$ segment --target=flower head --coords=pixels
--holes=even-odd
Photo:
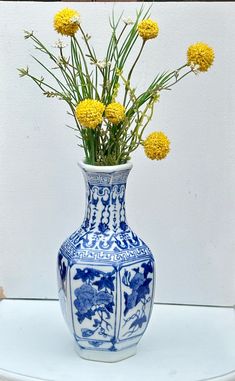
[[[105,115],[109,122],[115,124],[117,124],[123,121],[125,117],[125,107],[119,103],[117,102],[113,102],[108,105],[105,110]]]
[[[96,295],[95,302],[96,304],[100,305],[104,304],[102,305],[107,305],[113,302],[113,296],[109,293],[106,291],[101,291]]]
[[[56,41],[55,42],[53,46],[55,48],[63,49],[64,48],[69,45],[65,43],[61,40],[59,39]]]
[[[19,76],[22,77],[27,76],[29,73],[29,67],[28,66],[25,68],[21,68],[17,69],[19,72]]]
[[[85,284],[82,285],[82,286],[78,288],[74,291],[76,298],[74,302],[75,307],[77,308],[80,314],[84,314],[88,312],[92,307],[95,303],[95,297],[97,292],[95,288],[94,289],[91,285]]]
[[[104,104],[96,100],[91,99],[87,99],[82,101],[77,105],[76,110],[76,115],[78,120],[83,127],[91,128],[93,129],[97,127],[101,122],[102,124],[102,115],[104,111],[105,107]]]
[[[129,17],[122,20],[123,21],[125,25],[130,25],[134,24],[134,21]]]
[[[34,33],[33,31],[29,32],[29,31],[24,30],[24,37],[25,39],[29,39],[29,38],[33,37]]]
[[[210,47],[206,44],[202,42],[198,42],[188,47],[187,56],[188,65],[195,68],[196,65],[198,71],[204,72],[208,70],[209,68],[213,63],[215,55],[214,52],[213,48]]]
[[[146,20],[142,20],[138,25],[138,30],[139,36],[143,38],[143,40],[146,40],[156,38],[159,32],[159,28],[157,23],[154,21],[150,19],[144,19]]]
[[[144,148],[146,156],[152,160],[160,160],[165,158],[169,152],[170,150],[170,142],[167,137],[164,133],[160,131],[161,132],[154,132],[149,135],[144,142]]]
[[[79,16],[80,16],[78,12],[75,10],[67,8],[64,8],[55,14],[54,19],[54,29],[59,33],[63,35],[70,36],[72,36],[78,31],[80,22]]]
[[[129,287],[134,290],[138,290],[139,287],[142,286],[145,280],[144,274],[140,273],[141,272],[137,272],[131,280],[130,282],[130,286]]]
[[[90,65],[95,65],[101,69],[103,69],[110,66],[111,64],[111,62],[104,59],[105,60],[98,60],[94,61],[92,58],[90,62],[92,64]]]

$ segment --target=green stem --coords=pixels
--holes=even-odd
[[[126,100],[128,89],[128,85],[130,82],[131,76],[136,65],[140,57],[144,47],[146,41],[144,40],[143,40],[140,51],[139,52],[139,53],[136,58],[133,65],[132,66],[127,78],[127,84],[125,88],[124,102],[123,103],[125,107]]]
[[[84,39],[86,45],[89,52],[90,56],[95,63],[97,60],[96,56],[93,53],[88,42],[84,32],[82,28],[81,27],[80,25],[80,29]],[[98,68],[102,75],[103,77],[103,72],[101,68]]]
[[[179,82],[185,77],[189,74],[193,72],[192,68],[191,70],[190,70],[183,75],[177,79],[175,80],[176,81],[170,84],[166,87],[163,87],[162,90],[170,90],[171,87],[175,85],[175,84]]]
[[[87,84],[89,94],[88,94],[90,98],[92,98],[92,94],[91,81],[85,56],[84,55],[83,51],[76,37],[75,36],[71,38],[73,38],[75,43],[78,48],[82,58],[83,62],[83,63],[85,70],[86,76],[85,74],[86,82],[86,86]]]

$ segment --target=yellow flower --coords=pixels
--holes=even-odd
[[[157,23],[154,21],[150,19],[145,19],[138,24],[138,30],[139,36],[143,38],[143,40],[146,40],[156,38],[159,32],[159,28]]]
[[[82,101],[77,105],[76,110],[76,115],[78,120],[83,127],[91,128],[93,129],[97,127],[98,125],[102,123],[102,115],[104,111],[105,107],[104,104],[96,100],[91,99],[87,99],[83,101]]]
[[[202,42],[198,42],[188,47],[187,53],[188,65],[194,66],[196,65],[197,66],[199,71],[204,72],[208,70],[209,68],[213,63],[215,55],[214,52],[213,48],[210,47],[206,44]]]
[[[64,8],[55,14],[54,19],[54,29],[59,33],[63,35],[69,36],[73,36],[78,30],[80,21],[79,20],[79,13],[75,10],[67,8]]]
[[[152,160],[160,160],[165,158],[169,152],[170,150],[170,142],[166,135],[162,132],[161,131],[159,132],[154,132],[152,133],[145,139],[144,144],[144,148],[146,156]]]
[[[115,124],[117,124],[123,121],[125,117],[125,107],[119,103],[115,102],[113,102],[108,105],[105,110],[105,115],[109,122]]]

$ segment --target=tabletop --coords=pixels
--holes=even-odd
[[[28,381],[32,380],[55,381],[73,381],[77,380],[96,381],[120,381],[144,381],[204,381],[208,380],[225,381],[235,381],[235,310],[231,308],[167,305],[155,304],[150,324],[138,347],[137,355],[117,363],[102,363],[89,361],[79,358],[74,349],[73,339],[67,329],[61,314],[58,301],[20,300],[1,300],[0,305],[0,381]]]

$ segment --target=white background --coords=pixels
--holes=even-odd
[[[234,74],[235,52],[234,48],[235,28],[234,24],[235,10],[233,3],[153,3],[152,18],[157,20],[160,28],[159,38],[149,41],[134,76],[134,83],[140,90],[149,83],[156,73],[177,67],[185,62],[187,47],[193,42],[204,41],[215,48],[216,58],[213,68],[207,73],[187,78],[162,96],[148,130],[163,130],[172,141],[172,152],[164,162],[154,162],[146,159],[141,149],[133,156],[134,168],[129,178],[127,197],[128,220],[133,229],[149,244],[156,256],[158,273],[156,298],[157,302],[219,305],[233,305],[235,286],[235,235],[235,152],[234,148],[235,134],[234,122],[235,90]],[[52,22],[53,14],[64,6],[60,3],[1,2],[0,7],[1,16],[0,33],[1,56],[0,65],[0,125],[0,283],[7,297],[44,298],[57,298],[55,267],[57,250],[64,239],[80,225],[84,209],[84,184],[77,162],[83,157],[77,146],[73,131],[64,126],[71,122],[66,114],[66,105],[59,101],[45,98],[29,79],[19,79],[16,68],[29,65],[31,73],[42,74],[41,70],[33,61],[29,54],[36,54],[31,42],[23,39],[23,29],[32,30],[50,47],[59,36],[53,31]],[[113,8],[113,3],[64,3],[80,12],[84,28],[91,36],[100,59],[104,58],[105,47],[109,36],[108,18]],[[134,17],[138,3],[116,3],[114,8],[117,14],[124,8],[126,17]]]

